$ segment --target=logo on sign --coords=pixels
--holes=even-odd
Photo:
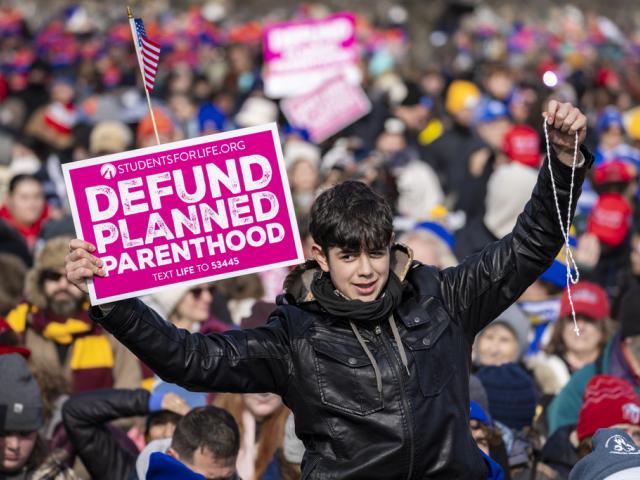
[[[112,164],[109,163],[105,164],[101,167],[100,172],[101,176],[106,179],[112,179],[116,174],[116,167]]]

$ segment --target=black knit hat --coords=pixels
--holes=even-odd
[[[497,366],[489,366],[481,368],[476,374],[482,383],[486,391],[489,403],[489,410],[492,418],[501,422],[510,428],[518,430],[531,425],[535,412],[537,400],[537,395],[533,380],[522,367],[514,363]]]
[[[618,319],[620,323],[622,338],[633,336],[640,335],[640,286],[633,286],[624,295],[620,303],[618,314]]]
[[[0,376],[3,386],[0,390],[0,432],[31,432],[36,431],[43,426],[43,405],[39,387],[28,368],[25,359],[16,352],[0,356]]]

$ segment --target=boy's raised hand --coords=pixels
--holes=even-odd
[[[586,136],[587,118],[580,110],[569,103],[561,103],[555,100],[551,100],[548,104],[547,109],[542,115],[546,118],[549,140],[560,161],[568,166],[572,166],[575,143],[575,139],[576,131],[578,134],[578,146],[585,140]],[[579,155],[578,161],[579,163],[581,158]]]
[[[102,276],[106,275],[103,266],[103,261],[96,257],[90,253],[96,250],[95,246],[80,239],[74,239],[70,241],[69,248],[70,253],[65,258],[65,270],[68,281],[74,284],[84,292],[88,294],[88,288],[85,280],[92,279],[95,275]]]

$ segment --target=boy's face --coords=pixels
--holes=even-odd
[[[373,301],[378,297],[386,283],[389,275],[390,261],[390,255],[389,248],[372,252],[350,252],[337,247],[330,248],[326,256],[319,245],[313,244],[312,253],[323,271],[329,273],[334,286],[345,296],[353,300],[360,300],[364,302]]]

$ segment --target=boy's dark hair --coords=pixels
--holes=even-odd
[[[42,184],[40,179],[34,175],[30,174],[17,174],[10,179],[8,186],[8,191],[9,195],[13,194],[18,184],[22,183],[21,182],[29,180]]]
[[[358,252],[364,250],[370,252],[386,249],[390,243],[393,233],[392,210],[387,201],[365,184],[357,181],[345,181],[322,193],[316,200],[311,209],[309,229],[312,237],[327,255],[330,248],[337,247],[347,251]]]
[[[236,457],[239,450],[240,437],[238,427],[233,417],[225,410],[212,406],[206,406],[193,409],[178,422],[172,440],[171,446],[182,460],[191,461],[196,450],[200,448],[208,450],[215,458],[224,459]]]

